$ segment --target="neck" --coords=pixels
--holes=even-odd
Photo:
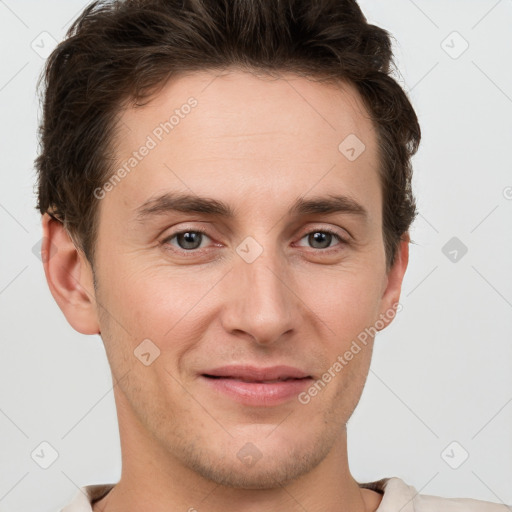
[[[120,431],[122,459],[122,474],[120,480],[110,492],[93,506],[93,512],[112,512],[116,511],[133,512],[146,509],[150,506],[152,512],[165,512],[177,510],[195,511],[207,509],[211,512],[222,512],[235,509],[239,512],[269,512],[277,510],[284,512],[322,511],[335,512],[375,512],[382,498],[379,493],[361,488],[351,475],[348,466],[346,428],[341,431],[326,455],[316,467],[299,477],[287,482],[276,482],[263,488],[251,488],[231,487],[206,478],[192,468],[193,464],[186,465],[151,436],[135,416],[131,408],[122,396],[117,396],[116,400]]]

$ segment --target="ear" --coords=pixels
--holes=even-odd
[[[41,253],[46,279],[52,295],[71,326],[77,331],[83,334],[100,334],[96,304],[92,270],[88,261],[82,251],[78,251],[62,223],[45,213],[42,217],[43,238],[41,244]]]
[[[403,308],[399,304],[402,282],[407,268],[409,257],[409,250],[410,236],[407,231],[402,237],[401,241],[396,253],[394,265],[389,270],[386,277],[383,292],[381,299],[379,322],[377,322],[382,326],[376,330],[382,330],[390,324],[398,312]]]

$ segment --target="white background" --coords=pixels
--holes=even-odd
[[[401,300],[403,309],[389,328],[377,336],[372,366],[362,399],[349,424],[349,457],[353,477],[362,482],[397,475],[422,493],[512,503],[512,156],[512,1],[364,0],[360,5],[370,21],[390,31],[396,39],[395,49],[401,82],[417,110],[423,134],[421,149],[414,159],[414,185],[420,213],[411,232],[410,263],[404,282]],[[51,37],[59,40],[85,4],[81,1],[30,1],[0,0],[0,102],[2,115],[0,129],[2,186],[0,192],[1,253],[0,277],[1,358],[0,363],[0,512],[58,511],[83,485],[117,481],[120,475],[120,449],[110,373],[100,336],[82,336],[70,327],[48,290],[41,262],[33,251],[42,237],[40,218],[36,209],[34,160],[37,150],[36,133],[39,111],[34,85],[45,61],[30,45],[52,46]],[[58,451],[58,459],[47,469],[40,468],[30,455],[44,440]],[[453,236],[467,247],[467,253],[454,263],[441,250]],[[470,456],[457,470],[449,467],[461,460],[465,450]],[[470,46],[460,56],[465,40]]]

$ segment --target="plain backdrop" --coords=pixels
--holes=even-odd
[[[398,476],[424,494],[472,498],[512,504],[512,36],[512,1],[366,0],[359,2],[369,20],[394,34],[399,83],[407,90],[419,117],[423,135],[421,148],[413,161],[415,172],[413,183],[420,213],[411,231],[410,262],[404,281],[401,301],[403,308],[389,328],[378,334],[366,388],[348,427],[350,468],[358,482]],[[1,153],[0,223],[1,227],[0,304],[1,332],[0,391],[0,512],[42,512],[59,510],[83,485],[117,481],[120,475],[120,449],[111,378],[101,337],[81,335],[72,329],[49,293],[38,251],[42,234],[34,189],[39,107],[35,86],[47,53],[86,4],[81,0],[54,1],[0,0],[1,65],[0,69]],[[58,456],[48,468],[42,468],[36,453]]]

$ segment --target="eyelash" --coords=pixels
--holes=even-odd
[[[195,228],[193,229],[187,229],[178,231],[165,238],[161,243],[166,250],[183,254],[188,254],[191,256],[199,254],[206,249],[192,249],[188,250],[174,247],[170,248],[170,240],[174,239],[178,235],[190,232],[195,233],[200,233],[210,238],[204,228]],[[301,240],[308,235],[319,232],[322,233],[329,233],[335,237],[341,245],[348,245],[348,240],[347,240],[334,230],[327,228],[320,229],[314,229],[304,234],[300,239]],[[333,247],[328,247],[323,249],[317,249],[313,248],[311,249],[320,253],[326,254],[340,250]]]

